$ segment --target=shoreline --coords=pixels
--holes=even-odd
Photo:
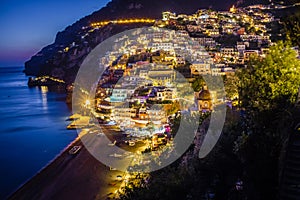
[[[24,186],[33,179],[41,173],[57,159],[64,153],[73,145],[79,140],[80,140],[80,137],[78,136],[65,147],[52,159],[45,164],[40,170],[31,177],[29,178],[17,187],[14,191],[9,194],[5,198],[9,199],[16,193]]]
[[[85,147],[81,140],[84,135],[79,134],[71,143],[62,150],[60,154],[59,154],[37,173],[7,197],[7,199],[32,199],[30,200],[39,199],[81,199],[111,199],[117,189],[118,190],[122,182],[116,179],[117,176],[123,174],[123,172],[116,170],[112,170],[107,166],[103,164],[91,155],[89,151]],[[120,147],[133,150],[137,147],[130,147],[124,144],[123,143],[124,138],[121,133],[108,129],[104,127],[103,130],[111,141],[116,140],[120,143]],[[73,155],[69,154],[69,151],[74,145],[83,146],[78,153]],[[88,136],[89,133],[85,134]]]
[[[14,196],[20,192],[22,192],[23,188],[35,181],[35,179],[40,178],[37,176],[41,176],[41,174],[45,173],[45,171],[49,170],[49,169],[51,166],[52,165],[60,159],[63,155],[64,154],[68,153],[68,152],[72,145],[73,145],[79,142],[80,141],[80,137],[78,135],[74,140],[69,143],[63,150],[61,150],[59,154],[58,154],[43,167],[34,175],[30,178],[27,180],[22,184],[13,192],[6,197],[8,199],[14,199]]]

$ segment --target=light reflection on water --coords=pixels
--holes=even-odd
[[[41,86],[41,91],[43,106],[43,110],[48,110],[47,98],[48,88],[47,86]]]
[[[75,131],[66,130],[67,123],[66,118],[70,115],[70,111],[64,101],[64,94],[50,92],[47,87],[35,88],[27,88],[27,78],[22,72],[23,68],[4,68],[0,67],[0,123],[1,121],[0,131],[0,199],[2,199],[35,174],[58,154],[62,150],[77,136]]]

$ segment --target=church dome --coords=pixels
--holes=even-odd
[[[199,98],[197,99],[202,100],[212,100],[210,92],[205,88],[203,88],[199,93]]]

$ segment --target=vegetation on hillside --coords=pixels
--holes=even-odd
[[[298,8],[298,12],[293,13],[295,14],[290,15],[285,18],[284,19],[284,29],[287,37],[291,40],[293,45],[298,46],[300,46],[300,11]]]

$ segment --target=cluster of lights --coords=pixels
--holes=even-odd
[[[153,23],[156,21],[153,19],[147,19],[143,18],[139,19],[137,18],[135,19],[124,19],[108,21],[105,21],[93,23],[91,25],[92,27],[103,26],[104,26],[110,23],[116,24],[120,24],[137,23]]]
[[[46,81],[48,79],[56,82],[65,83],[63,80],[48,76],[41,76],[43,77],[38,77],[34,79],[37,80]]]

